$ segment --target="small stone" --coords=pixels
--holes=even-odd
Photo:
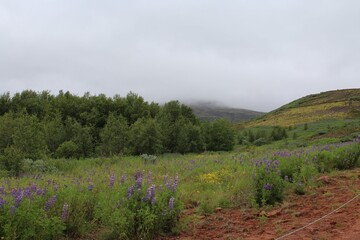
[[[330,179],[329,176],[322,176],[318,178],[317,181],[320,181],[326,184],[329,184],[330,183]]]
[[[303,215],[303,213],[301,212],[295,212],[294,215],[295,217],[299,217]]]
[[[259,214],[259,216],[267,216],[267,215],[265,211],[261,211]]]
[[[221,207],[217,207],[216,209],[215,207],[215,212],[219,212],[223,209]]]
[[[267,215],[268,217],[272,217],[281,215],[281,210],[273,210],[267,213]]]

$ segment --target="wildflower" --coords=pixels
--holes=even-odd
[[[171,197],[169,200],[168,208],[171,210],[173,209],[174,205],[174,199],[175,201],[174,197]]]
[[[109,186],[112,188],[114,186],[115,180],[115,175],[113,172],[110,176],[110,181]]]
[[[36,182],[35,184],[34,182],[30,187],[29,189],[33,192],[36,192],[37,186]]]
[[[153,198],[155,198],[155,185],[153,184],[152,186],[148,188],[147,193],[146,199],[149,201],[152,201]]]
[[[0,193],[3,194],[5,193],[5,189],[3,184],[0,188]]]
[[[151,179],[152,173],[151,171],[148,172],[147,183],[150,184],[151,183]]]
[[[174,180],[174,182],[172,186],[172,190],[175,194],[176,190],[178,183],[179,179],[177,174]]]
[[[5,204],[6,203],[4,199],[0,196],[0,208],[3,208]]]
[[[124,174],[121,178],[121,184],[123,185],[125,183],[126,179],[126,174]]]
[[[137,178],[136,182],[136,186],[138,190],[141,190],[142,184],[143,179],[141,175]]]
[[[88,189],[90,191],[92,191],[94,187],[94,184],[90,183],[92,184],[89,184]]]
[[[23,192],[19,190],[17,193],[17,195],[15,197],[15,206],[16,208],[20,206],[19,205],[22,200],[24,196]]]
[[[266,190],[270,190],[268,191],[272,190],[273,186],[272,184],[268,184],[268,183],[264,185],[264,189]]]
[[[172,178],[170,178],[168,182],[167,181],[166,185],[169,190],[171,187]]]
[[[66,221],[67,216],[69,207],[70,206],[66,203],[64,203],[62,211],[62,213],[61,217],[62,221]]]
[[[142,179],[142,175],[140,171],[138,170],[137,170],[134,176],[135,177],[135,181],[137,181],[137,179],[141,177]]]
[[[127,195],[128,199],[130,199],[134,192],[134,186],[132,186],[128,188]]]
[[[46,203],[45,206],[45,211],[51,210],[49,209],[52,208],[54,205],[57,199],[57,196],[55,195],[51,197],[50,197]]]
[[[284,178],[284,180],[288,182],[289,181],[289,177],[286,175]]]

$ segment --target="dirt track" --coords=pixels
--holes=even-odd
[[[307,195],[301,196],[292,194],[286,197],[286,201],[270,210],[263,211],[236,209],[223,209],[209,216],[196,218],[189,223],[187,229],[182,232],[179,235],[160,239],[255,239],[276,239],[300,228],[326,215],[358,195],[358,197],[337,211],[315,223],[295,233],[283,238],[284,240],[307,239],[333,239],[350,240],[360,239],[360,195],[360,168],[349,171],[339,172],[329,178],[329,182],[313,189]],[[190,208],[184,212],[184,217],[192,214],[194,210]],[[267,217],[258,216],[263,215]]]

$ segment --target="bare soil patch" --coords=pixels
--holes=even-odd
[[[238,239],[276,239],[300,228],[326,215],[344,204],[356,196],[356,198],[345,206],[319,221],[293,234],[283,238],[287,240],[302,239],[342,239],[340,240],[360,239],[360,195],[360,168],[352,170],[333,173],[326,181],[319,179],[320,184],[306,193],[306,195],[301,196],[293,194],[289,194],[283,203],[277,205],[270,209],[243,209],[239,208],[223,209],[219,209],[214,213],[208,216],[202,216],[196,215],[194,209],[187,209],[183,212],[181,222],[187,222],[186,226],[182,232],[176,236],[160,237],[159,239]]]

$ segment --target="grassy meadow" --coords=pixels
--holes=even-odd
[[[165,154],[157,156],[146,155],[138,156],[117,156],[106,158],[28,160],[24,162],[25,173],[19,177],[0,177],[0,239],[153,239],[160,235],[174,234],[186,227],[186,219],[179,220],[180,212],[187,208],[195,209],[194,215],[209,215],[218,208],[263,208],[276,204],[286,198],[287,194],[293,192],[300,195],[309,194],[316,185],[317,176],[336,170],[345,170],[360,166],[359,120],[326,120],[318,122],[298,125],[288,129],[288,138],[260,146],[246,145],[238,145],[233,152],[207,152],[199,154]]]

